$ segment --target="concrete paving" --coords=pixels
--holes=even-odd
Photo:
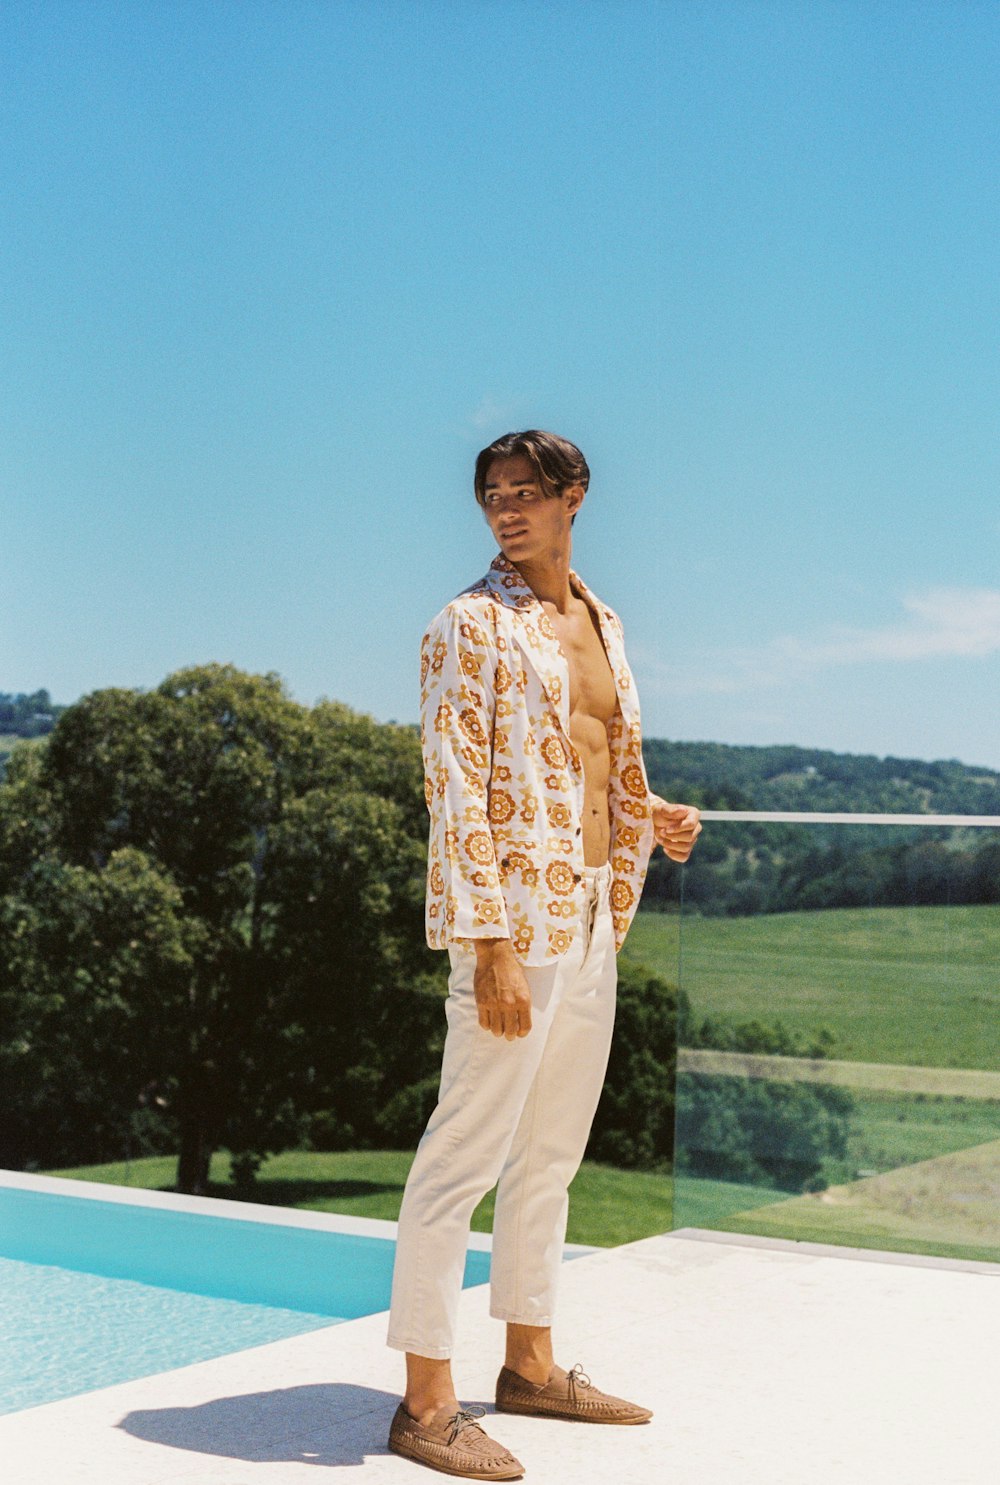
[[[1000,1336],[1000,1268],[686,1231],[580,1257],[562,1271],[558,1351],[564,1366],[580,1361],[598,1386],[630,1396],[657,1410],[650,1425],[621,1429],[503,1416],[484,1421],[526,1463],[526,1480],[541,1485],[808,1485],[995,1485],[1000,1477],[997,1343]],[[312,1485],[327,1478],[417,1485],[436,1476],[385,1451],[385,1439],[402,1377],[402,1357],[384,1347],[385,1315],[378,1315],[0,1418],[0,1479],[7,1485]],[[488,1318],[486,1289],[464,1291],[456,1372],[464,1402],[490,1405],[502,1348],[502,1326]]]

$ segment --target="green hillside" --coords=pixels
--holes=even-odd
[[[792,1032],[811,1037],[825,1027],[835,1036],[831,1056],[853,1061],[1000,1070],[1000,971],[1000,905],[861,909],[730,918],[639,913],[622,952],[677,983],[688,993],[696,1016],[709,1015],[731,1021],[779,1020]]]

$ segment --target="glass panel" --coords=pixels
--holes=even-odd
[[[1000,832],[994,829],[709,821],[684,879],[680,921],[679,1012],[674,1225],[1000,1262]]]

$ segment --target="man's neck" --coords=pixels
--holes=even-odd
[[[542,603],[550,604],[561,614],[566,612],[575,599],[570,583],[571,564],[569,551],[552,560],[523,562],[514,564],[526,583]]]

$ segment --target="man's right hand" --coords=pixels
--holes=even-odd
[[[515,955],[510,939],[475,939],[474,943],[477,959],[474,981],[474,988],[480,1027],[509,1040],[527,1035],[531,1028],[531,997],[526,975]]]

